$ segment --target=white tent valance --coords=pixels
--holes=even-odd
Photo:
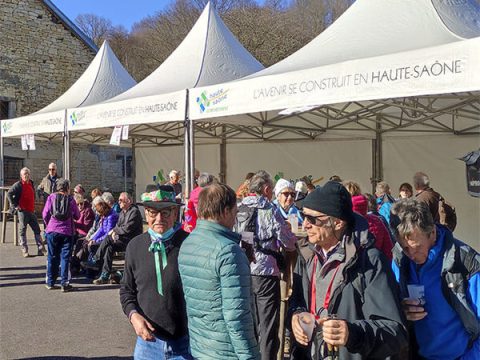
[[[13,119],[3,120],[1,123],[1,137],[10,137],[19,136],[27,134],[35,134],[64,132],[65,110],[60,110],[46,113],[38,113],[23,117]]]
[[[290,108],[298,108],[293,110],[303,111],[323,105],[354,101],[474,91],[480,91],[480,37],[473,39],[417,50],[376,57],[355,60],[303,70],[248,79],[206,87],[195,88],[190,91],[190,117],[194,120]],[[245,117],[241,119],[237,117],[232,121],[258,123],[254,119]]]

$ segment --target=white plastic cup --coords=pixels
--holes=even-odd
[[[288,216],[288,220],[291,226],[291,231],[294,233],[298,233],[299,229],[298,228],[298,218],[296,214],[289,214]]]
[[[308,312],[303,312],[299,314],[299,319],[300,325],[306,334],[308,338],[308,341],[311,341],[312,336],[316,323],[315,316],[312,314]]]

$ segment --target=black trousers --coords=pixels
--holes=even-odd
[[[125,251],[127,245],[120,241],[115,241],[108,235],[101,243],[95,254],[95,258],[97,262],[103,261],[102,268],[102,273],[110,273],[112,269],[113,257],[115,251]]]
[[[252,285],[258,330],[260,339],[259,340],[260,351],[262,360],[276,360],[280,344],[278,335],[280,318],[280,282],[278,277],[274,276],[260,276],[252,275]]]

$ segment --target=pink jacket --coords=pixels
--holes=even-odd
[[[392,252],[393,244],[389,234],[388,230],[379,217],[375,215],[371,214],[367,214],[368,208],[368,201],[366,197],[362,195],[358,195],[356,196],[352,196],[352,206],[353,210],[361,215],[367,219],[368,223],[369,230],[374,236],[376,240],[375,243],[375,247],[384,253],[391,262],[392,259]]]

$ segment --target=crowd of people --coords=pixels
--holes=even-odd
[[[285,331],[290,359],[478,359],[480,352],[480,254],[453,236],[454,213],[444,214],[447,207],[442,196],[431,187],[429,176],[421,171],[413,175],[413,186],[403,182],[395,196],[386,182],[378,182],[375,194],[364,193],[355,181],[343,181],[336,175],[321,186],[284,179],[273,180],[270,174],[263,170],[248,174],[236,192],[207,173],[196,173],[196,187],[183,205],[179,172],[170,172],[168,182],[142,194],[137,206],[129,193],[121,193],[117,203],[111,193],[93,189],[89,203],[82,185],[74,186],[74,195],[70,196],[70,181],[57,177],[56,166],[49,165],[49,174],[36,191],[46,198],[43,213],[48,258],[46,289],[55,289],[57,276],[64,292],[72,291],[71,274],[94,275],[93,284],[120,283],[120,303],[137,336],[134,359],[276,359],[281,350],[280,339]],[[22,254],[28,256],[25,227],[31,225],[40,256],[45,254],[40,228],[32,207],[36,192],[28,169],[24,168],[8,195],[13,210],[19,213]],[[282,317],[281,279],[291,279],[288,305]],[[125,252],[124,271],[111,270],[114,252]]]

